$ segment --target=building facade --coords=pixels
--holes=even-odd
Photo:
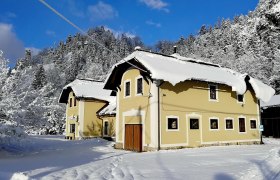
[[[261,116],[263,128],[263,135],[267,137],[269,137],[280,138],[280,95],[276,95],[272,97],[270,101],[266,103],[262,102],[261,105],[262,110],[261,112]]]
[[[224,144],[256,144],[260,143],[260,134],[258,129],[260,122],[259,99],[257,98],[254,90],[261,82],[250,84],[250,76],[239,76],[235,78],[236,74],[231,71],[225,70],[219,66],[204,62],[179,58],[181,56],[167,56],[138,50],[123,61],[115,66],[105,82],[105,89],[117,90],[116,129],[116,148],[126,149],[139,152],[158,149],[164,149],[188,147],[194,147]],[[205,70],[207,74],[198,74],[196,77],[197,72],[193,71],[195,75],[189,76],[187,67],[194,65],[197,71]],[[272,95],[275,91],[267,86],[262,84]],[[231,87],[226,81],[227,78],[233,82]],[[168,68],[176,68],[175,72],[169,72]],[[243,82],[242,86],[238,86],[238,82]],[[207,73],[207,71],[214,73],[215,76]],[[237,91],[243,91],[243,93],[237,93]],[[161,62],[163,67],[159,67]],[[258,95],[263,96],[260,92]],[[174,79],[177,80],[174,84]]]
[[[59,103],[66,103],[66,124],[65,133],[67,139],[77,139],[95,137],[101,137],[103,129],[103,123],[101,118],[99,117],[98,112],[107,106],[113,97],[110,97],[110,92],[103,89],[104,84],[102,82],[98,82],[91,80],[80,80],[78,79],[64,87],[59,99]],[[109,122],[112,123],[112,121]]]

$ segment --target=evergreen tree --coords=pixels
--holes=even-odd
[[[42,65],[40,65],[35,75],[34,79],[32,83],[32,87],[35,89],[41,89],[46,83],[46,78],[45,71]]]

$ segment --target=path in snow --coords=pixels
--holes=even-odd
[[[112,179],[211,179],[219,180],[226,179],[280,179],[280,150],[280,140],[276,141],[266,140],[268,144],[264,145],[212,147],[175,150],[155,152],[136,153],[112,149],[112,143],[98,139],[75,141],[64,140],[63,137],[51,136],[33,136],[22,152],[15,154],[4,154],[0,152],[0,179],[44,179],[50,180],[55,179],[102,179],[100,180]]]

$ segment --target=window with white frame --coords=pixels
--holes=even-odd
[[[225,119],[225,122],[226,130],[232,130],[233,128],[233,119],[227,118],[229,119]]]
[[[257,125],[256,120],[250,120],[250,128],[252,129],[256,129],[257,127]]]
[[[143,78],[141,77],[142,78],[137,78],[136,82],[137,80],[136,84],[137,84],[136,88],[136,91],[137,95],[141,94],[139,95],[143,94]]]
[[[219,86],[215,85],[211,85],[210,83],[209,88],[209,99],[212,100],[216,100],[214,101],[218,100],[217,91],[217,87]]]
[[[130,91],[130,87],[131,85],[130,81],[126,81],[124,85],[125,87],[125,97],[129,97],[131,93]]]
[[[218,123],[218,119],[216,118],[211,118],[210,121],[210,129],[213,130],[218,130],[219,128]]]
[[[178,118],[176,117],[168,117],[167,120],[167,129],[170,130],[178,130]]]

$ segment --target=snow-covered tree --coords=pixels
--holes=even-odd
[[[32,87],[35,89],[39,89],[43,87],[46,83],[46,77],[44,68],[41,64],[41,67],[40,65],[35,75],[34,79],[32,83]]]
[[[0,87],[2,87],[8,75],[9,71],[8,62],[9,64],[8,60],[3,57],[3,53],[0,49]],[[1,90],[0,92],[1,94]]]

